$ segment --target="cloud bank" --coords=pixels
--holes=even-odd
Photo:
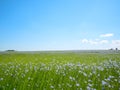
[[[101,34],[100,37],[111,37],[115,35],[113,33],[109,33],[107,34]]]
[[[107,40],[101,40],[97,39],[93,40],[86,39],[82,39],[81,42],[85,44],[85,43],[88,44],[96,45],[99,44],[106,44],[110,42]]]

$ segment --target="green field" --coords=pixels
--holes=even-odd
[[[102,51],[60,51],[32,52],[0,52],[0,90],[120,90],[120,51],[104,51],[100,50]]]

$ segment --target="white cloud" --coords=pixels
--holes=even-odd
[[[100,37],[111,37],[115,35],[113,33],[109,33],[107,34],[101,34]]]
[[[100,42],[96,39],[97,40],[94,40],[82,39],[81,41],[82,43],[93,44],[91,45],[95,44],[94,45],[99,43]]]
[[[102,40],[101,39],[100,44],[106,44],[110,41],[106,40]]]
[[[83,43],[95,45],[100,44],[106,44],[110,42],[107,40],[101,40],[97,39],[93,40],[83,39],[80,41]]]
[[[120,40],[111,40],[109,44],[108,43],[109,46],[107,47],[111,48],[116,49],[114,48],[119,48],[120,50]]]
[[[88,43],[90,41],[86,39],[82,39],[81,42],[84,43]]]
[[[112,40],[112,44],[120,45],[120,40]]]
[[[99,43],[98,41],[94,40],[89,40],[89,43],[93,45],[95,45]]]

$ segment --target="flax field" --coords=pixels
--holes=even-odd
[[[31,52],[16,52],[18,51],[13,52],[9,52],[5,51],[6,52],[0,52],[0,90],[120,90],[120,51],[110,51],[108,50],[104,51],[100,50],[102,51],[57,51]]]

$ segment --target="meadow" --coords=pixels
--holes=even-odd
[[[102,51],[61,51],[31,52],[16,52],[18,51],[12,52],[0,52],[0,90],[120,90],[120,51],[112,51],[108,50],[104,51],[100,50]]]

